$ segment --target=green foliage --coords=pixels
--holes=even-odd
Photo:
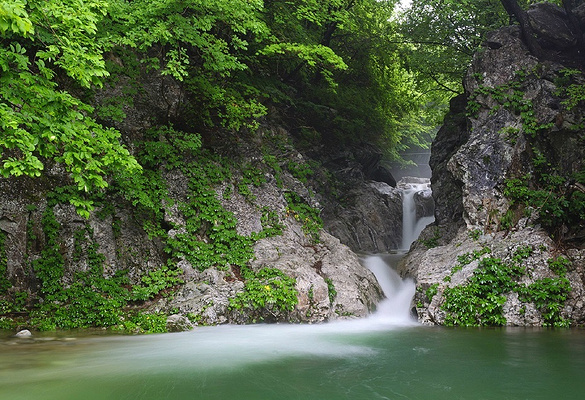
[[[167,332],[166,323],[167,315],[163,313],[145,313],[140,312],[133,314],[131,314],[123,318],[121,324],[112,328],[115,330],[119,330],[139,334],[162,333]]]
[[[534,112],[534,106],[531,100],[524,98],[524,89],[523,84],[529,75],[535,73],[532,71],[528,72],[524,71],[516,71],[514,79],[506,84],[495,87],[481,85],[473,92],[468,105],[468,114],[474,116],[481,109],[481,105],[478,99],[489,97],[498,102],[500,106],[516,114],[520,115],[522,122],[522,132],[528,136],[534,138],[541,132],[552,127],[552,123],[540,123],[537,118]],[[506,132],[511,137],[512,142],[516,140],[513,136],[517,134],[516,128],[507,128]],[[497,107],[492,110],[497,110]]]
[[[571,289],[570,283],[568,279],[564,277],[558,278],[546,278],[538,280],[528,286],[519,288],[519,293],[523,301],[532,302],[543,315],[545,326],[566,327],[570,326],[570,322],[560,316],[565,302]]]
[[[560,256],[554,259],[552,258],[548,260],[547,261],[550,269],[556,274],[560,277],[564,277],[566,274],[571,264],[570,260],[563,256]]]
[[[242,178],[241,182],[246,185],[252,185],[256,187],[259,187],[266,182],[266,178],[264,175],[263,171],[256,167],[252,165],[244,165],[241,170],[242,174]]]
[[[34,33],[33,25],[29,18],[28,14],[25,9],[26,2],[22,0],[14,0],[10,2],[4,1],[0,2],[0,33],[4,35],[6,32],[10,32],[24,36],[27,36]]]
[[[564,69],[559,71],[560,75],[554,82],[559,89],[557,94],[565,99],[561,102],[567,110],[571,110],[585,100],[585,86],[582,82],[583,75],[582,75],[581,71],[573,69]]]
[[[318,243],[320,239],[319,236],[319,231],[323,228],[323,223],[320,214],[320,210],[309,206],[299,195],[293,192],[285,192],[284,196],[287,202],[287,215],[290,215],[302,224],[302,229],[305,235],[309,236],[314,243]]]
[[[467,284],[445,289],[443,294],[445,301],[441,307],[447,314],[445,321],[446,325],[478,326],[485,325],[496,326],[505,325],[506,321],[502,314],[502,307],[506,300],[504,294],[510,291],[516,285],[512,277],[518,277],[518,272],[498,258],[486,257],[480,261],[479,265]]]
[[[4,294],[0,293],[0,329],[14,330],[21,321],[17,315],[27,311],[26,310],[27,304],[29,297],[27,292],[11,292],[13,293]]]
[[[461,270],[465,266],[476,260],[480,259],[483,255],[491,253],[491,251],[488,247],[484,247],[479,250],[475,250],[469,253],[465,253],[457,256],[457,262],[456,266],[452,268],[452,273]]]
[[[273,170],[274,177],[276,181],[278,187],[282,187],[282,179],[281,175],[282,173],[282,169],[280,165],[276,156],[268,153],[264,152],[263,156],[263,160],[265,164]]]
[[[436,0],[413,0],[410,8],[400,17],[401,29],[404,42],[411,45],[404,48],[408,56],[409,66],[424,78],[428,79],[432,77],[443,85],[446,89],[460,91],[460,83],[474,53],[478,50],[485,39],[487,32],[508,24],[509,18],[499,1],[482,0],[470,1]]]
[[[425,294],[427,298],[428,301],[431,302],[433,298],[437,293],[439,284],[437,283],[436,283],[432,285],[425,291]]]
[[[484,232],[480,229],[476,229],[474,230],[469,232],[469,237],[476,241],[478,240],[483,233]]]
[[[522,124],[521,128],[507,127],[502,130],[512,144],[516,143],[519,134],[523,134],[527,142],[531,144],[533,171],[521,177],[514,177],[506,180],[503,191],[506,197],[510,199],[513,207],[504,214],[500,222],[503,229],[511,229],[516,219],[514,214],[520,208],[536,210],[538,214],[538,221],[546,228],[554,233],[563,225],[569,226],[576,221],[580,221],[585,214],[585,197],[571,189],[569,182],[573,180],[579,182],[579,174],[575,173],[573,177],[561,174],[545,156],[545,152],[541,150],[545,145],[541,141],[542,134],[552,127],[553,123],[541,123],[535,114],[534,106],[530,100],[525,98],[525,82],[527,78],[537,73],[536,69],[532,71],[516,71],[514,79],[507,84],[495,87],[479,86],[472,95],[468,108],[469,112],[478,112],[487,97],[494,100],[499,104],[492,111],[502,107],[520,116]],[[568,72],[559,79],[568,79],[574,72]]]
[[[56,219],[52,208],[47,208],[43,214],[42,221],[43,231],[45,235],[45,245],[41,253],[41,257],[32,261],[32,266],[36,276],[40,283],[40,290],[43,295],[51,296],[61,291],[62,286],[61,280],[64,273],[64,259],[61,250],[60,244],[58,240],[61,227]]]
[[[93,109],[57,86],[55,79],[58,71],[64,71],[74,82],[87,88],[92,84],[100,85],[102,77],[107,75],[101,53],[101,43],[95,39],[98,24],[105,12],[106,3],[102,1],[58,0],[0,2],[0,36],[4,44],[0,49],[0,149],[0,174],[5,177],[23,175],[33,177],[39,177],[49,160],[60,163],[71,176],[78,190],[83,193],[107,187],[106,178],[117,170],[126,170],[136,174],[141,169],[126,149],[119,144],[120,134],[116,131],[102,126],[89,117]]]
[[[504,191],[505,196],[509,198],[514,205],[520,204],[538,211],[538,220],[547,228],[553,231],[564,224],[572,224],[576,221],[582,221],[585,214],[585,196],[569,191],[569,185],[566,185],[567,179],[557,174],[552,168],[549,162],[541,162],[535,158],[536,175],[526,175],[521,178],[513,178],[506,181]]]
[[[222,208],[214,193],[208,192],[199,194],[191,203],[185,204],[181,208],[187,220],[186,233],[179,233],[174,237],[167,239],[167,251],[174,256],[185,257],[196,269],[203,270],[212,267],[226,268],[230,265],[244,266],[253,256],[252,246],[253,242],[250,237],[239,235],[236,230],[236,219],[234,215]],[[202,240],[206,236],[209,240]]]
[[[236,77],[241,71],[249,70],[247,59],[255,46],[269,36],[269,30],[260,17],[263,1],[231,0],[210,1],[190,0],[179,2],[172,0],[144,0],[132,1],[118,0],[112,2],[112,18],[104,32],[114,36],[112,42],[135,49],[146,70],[153,69],[182,83],[191,97],[191,105],[184,111],[186,120],[192,120],[193,124],[220,125],[230,130],[238,130],[243,127],[255,129],[258,125],[256,119],[264,115],[267,109],[259,102],[259,89]],[[158,49],[154,58],[152,48]]]
[[[500,227],[504,230],[510,230],[514,225],[514,212],[511,210],[507,210],[501,218],[500,221]]]
[[[388,157],[399,158],[399,151],[411,147],[426,147],[430,142],[434,129],[444,112],[448,96],[429,88],[428,81],[422,86],[403,64],[404,53],[393,17],[395,1],[347,0],[328,0],[315,4],[315,0],[304,0],[296,2],[278,1],[266,3],[267,23],[280,43],[268,47],[266,64],[269,71],[280,80],[274,88],[279,95],[273,97],[293,106],[290,110],[291,117],[300,122],[299,134],[304,145],[310,147],[320,143],[349,145],[365,141],[378,143]],[[282,82],[293,89],[294,97]],[[333,55],[342,60],[345,66],[335,60]]]
[[[98,252],[98,245],[92,241],[93,232],[87,227],[76,232],[74,246],[73,259],[77,264],[86,265],[85,269],[75,273],[71,279],[64,279],[64,259],[61,253],[60,233],[61,229],[50,206],[44,212],[42,221],[46,244],[39,259],[33,260],[32,264],[40,284],[40,301],[30,313],[32,325],[41,330],[68,329],[95,327],[113,327],[134,332],[160,332],[166,330],[166,316],[131,312],[129,307],[132,302],[148,300],[182,282],[179,277],[180,271],[166,266],[154,271],[149,272],[141,278],[141,284],[130,286],[126,271],[119,271],[111,277],[105,277],[103,268],[104,256]],[[23,303],[26,297],[20,296]]]
[[[335,299],[337,295],[337,292],[333,283],[332,279],[328,278],[325,278],[325,282],[327,283],[328,291],[328,295],[330,303],[331,304],[333,304]]]
[[[230,299],[230,309],[242,312],[243,311],[254,320],[263,320],[279,314],[292,311],[298,302],[298,293],[295,288],[296,280],[286,275],[280,270],[272,268],[262,268],[256,272],[253,271],[247,267],[241,268],[241,274],[244,279],[244,291],[238,293],[234,298]]]
[[[294,65],[296,60],[302,64],[306,64],[310,71],[317,72],[321,74],[328,84],[334,87],[337,86],[333,78],[333,71],[338,70],[346,70],[348,67],[340,56],[339,56],[329,47],[319,44],[312,44],[312,45],[292,43],[275,43],[267,46],[258,53],[265,56],[277,57],[283,64]]]
[[[7,290],[12,287],[12,283],[7,279],[7,264],[8,258],[7,260],[6,243],[6,234],[0,229],[0,296],[6,293]]]
[[[530,245],[521,245],[523,246],[518,246],[514,251],[511,258],[513,262],[517,265],[521,265],[523,261],[529,257],[533,254],[534,250]]]
[[[172,269],[166,266],[164,266],[159,269],[147,272],[146,274],[142,276],[140,285],[133,285],[130,295],[130,300],[145,301],[151,299],[157,295],[164,292],[167,289],[183,283],[185,282],[180,278],[181,272],[179,269]]]
[[[429,249],[437,247],[439,244],[439,240],[441,239],[441,235],[440,231],[438,227],[436,227],[433,232],[433,236],[430,238],[426,239],[422,239],[419,241]]]
[[[236,228],[237,220],[234,214],[223,207],[214,188],[215,185],[232,180],[231,161],[204,151],[200,153],[189,162],[184,161],[176,166],[186,174],[189,180],[188,189],[188,202],[178,205],[186,220],[184,229],[172,237],[166,238],[166,251],[174,257],[183,257],[199,270],[204,270],[211,267],[228,268],[230,265],[244,267],[254,255],[252,247],[255,241],[262,238],[281,234],[283,227],[276,212],[263,207],[261,221],[263,230],[249,236],[239,235]],[[261,186],[265,181],[264,173],[258,168],[248,164],[242,168],[242,177],[237,190],[250,201],[254,200],[248,185]]]
[[[347,0],[262,1],[258,0],[154,0],[17,0],[0,2],[0,38],[5,44],[0,51],[0,172],[5,176],[40,176],[46,167],[54,162],[62,164],[80,193],[70,200],[86,218],[93,207],[85,192],[98,192],[110,185],[132,187],[129,196],[143,205],[150,201],[140,188],[148,186],[148,178],[140,178],[140,166],[120,143],[120,133],[99,124],[95,118],[107,124],[124,120],[128,108],[137,104],[148,76],[180,89],[176,102],[163,96],[170,106],[165,115],[152,115],[147,124],[164,125],[145,134],[151,137],[139,146],[142,166],[153,169],[159,160],[170,168],[178,166],[181,158],[195,152],[201,145],[199,134],[214,132],[220,127],[229,132],[255,131],[270,105],[281,101],[289,117],[298,119],[305,130],[327,132],[313,140],[331,140],[333,136],[343,137],[343,142],[378,141],[390,156],[397,157],[398,151],[410,146],[427,146],[447,98],[435,95],[436,91],[414,85],[415,77],[402,65],[401,48],[396,42],[395,21],[391,20],[395,1]],[[309,169],[290,168],[303,180],[310,174]],[[93,96],[98,104],[96,110],[85,103]],[[250,196],[244,186],[237,185],[245,195]],[[99,92],[105,81],[109,90]]]
[[[170,124],[166,126],[158,126],[147,131],[145,135],[146,140],[142,143],[140,155],[139,159],[142,165],[153,168],[163,165],[169,170],[183,165],[186,159],[188,159],[198,152],[201,147],[201,138],[198,134],[185,132],[174,129]]]
[[[532,255],[534,249],[529,246],[518,246],[511,255],[510,261],[506,262],[500,258],[486,257],[480,260],[478,267],[466,284],[445,288],[443,293],[444,299],[441,309],[446,312],[445,324],[449,326],[457,325],[468,326],[479,326],[486,325],[493,326],[506,325],[506,320],[502,315],[503,305],[506,301],[506,293],[517,292],[521,301],[533,303],[542,314],[545,326],[566,327],[571,322],[561,317],[561,312],[570,290],[570,282],[563,276],[570,262],[563,257],[548,261],[552,271],[558,274],[559,278],[545,278],[528,285],[519,282],[526,272],[523,261]],[[479,253],[468,253],[462,256],[459,262],[466,261],[479,257]]]
[[[305,163],[300,163],[293,161],[288,161],[287,168],[292,175],[300,181],[304,183],[307,183],[309,177],[311,177],[314,173],[310,166]]]
[[[255,240],[268,237],[277,236],[281,235],[283,232],[284,226],[281,222],[277,212],[271,210],[267,207],[263,207],[262,210],[261,223],[263,228],[261,232],[252,235]]]
[[[244,266],[253,256],[253,238],[237,234],[236,226],[237,221],[233,213],[224,209],[213,188],[213,184],[221,182],[232,174],[220,158],[216,163],[209,154],[206,158],[200,158],[196,164],[192,164],[188,170],[190,199],[188,203],[181,204],[180,208],[186,219],[185,232],[167,239],[167,252],[177,257],[184,257],[196,268],[202,270],[212,267],[226,268],[230,265]]]

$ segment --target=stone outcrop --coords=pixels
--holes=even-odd
[[[295,322],[321,322],[342,318],[363,317],[376,308],[383,295],[374,275],[360,264],[357,255],[335,237],[324,231],[319,232],[320,240],[316,243],[302,231],[301,226],[294,218],[285,218],[283,234],[259,240],[254,247],[254,257],[248,265],[255,272],[264,267],[275,268],[296,279],[295,288],[298,292],[298,304],[291,313],[281,313],[271,310],[261,315],[262,320],[270,322],[284,321]],[[180,315],[190,315],[200,324],[211,325],[227,323],[249,323],[258,320],[258,316],[230,310],[230,302],[244,287],[244,282],[239,279],[237,268],[224,270],[212,268],[200,271],[184,260],[179,263],[186,281],[171,298],[160,300],[150,308],[158,312],[178,311]],[[244,235],[260,231],[262,213],[243,196],[234,195],[228,200],[223,199],[224,207],[238,218],[237,229],[240,234]],[[270,178],[269,183],[253,189],[253,195],[258,203],[285,215],[287,206],[281,191]],[[289,182],[289,187],[302,194],[301,183],[288,176],[284,180]]]
[[[325,229],[354,251],[359,252],[383,252],[398,248],[401,242],[402,228],[402,205],[401,190],[396,188],[397,183],[392,175],[380,162],[382,154],[378,148],[370,144],[364,143],[350,150],[342,149],[321,149],[312,152],[311,156],[321,161],[325,168],[333,174],[340,185],[328,188],[320,199],[323,220]],[[331,183],[315,182],[315,186],[324,188]]]
[[[249,323],[261,320],[269,322],[289,321],[314,323],[337,319],[362,317],[373,311],[383,295],[374,275],[362,265],[354,252],[324,230],[318,231],[319,241],[315,240],[302,229],[303,222],[289,209],[284,194],[294,192],[310,207],[321,210],[323,202],[334,208],[334,201],[318,193],[325,171],[314,167],[314,177],[308,182],[300,180],[284,168],[278,177],[268,172],[263,176],[264,184],[248,185],[250,192],[246,195],[239,193],[237,183],[243,180],[242,172],[237,170],[231,180],[218,184],[215,189],[223,208],[236,217],[238,235],[248,236],[263,230],[263,218],[267,210],[273,212],[282,226],[282,234],[259,239],[254,246],[254,255],[247,266],[254,273],[263,268],[275,268],[296,280],[298,303],[292,311],[282,312],[267,309],[255,314],[230,309],[230,301],[244,290],[245,282],[238,267],[231,265],[203,269],[180,256],[176,260],[184,283],[172,288],[173,295],[158,296],[138,306],[141,310],[171,315],[167,321],[168,331],[184,330],[199,324]],[[104,276],[110,277],[122,271],[126,272],[131,284],[139,284],[143,276],[167,264],[170,254],[163,240],[149,235],[144,228],[144,222],[131,203],[120,197],[110,197],[86,219],[78,215],[73,205],[58,201],[56,206],[45,194],[63,185],[67,178],[56,166],[39,179],[18,178],[0,179],[0,229],[5,238],[2,249],[6,255],[6,277],[12,285],[8,294],[26,292],[30,307],[39,299],[40,282],[33,267],[35,260],[42,259],[47,240],[43,219],[46,209],[51,210],[59,226],[57,239],[64,270],[61,282],[64,286],[72,284],[78,274],[89,271],[91,266],[85,253],[93,244],[103,261]],[[385,223],[377,213],[386,213],[388,204],[399,200],[393,188],[384,183],[366,182],[351,195],[365,204],[360,211],[346,211],[349,219],[355,219],[351,227],[358,233],[347,233],[347,244],[356,243],[355,249],[374,250],[392,247],[391,239],[380,240],[381,232],[365,232]],[[167,189],[168,198],[160,205],[164,220],[161,227],[171,239],[185,232],[187,221],[182,205],[189,201],[189,180],[182,171],[161,169],[161,176]],[[252,137],[249,142],[241,142],[232,151],[243,164],[258,163],[263,157],[261,140]],[[291,145],[286,149],[287,159],[279,160],[285,167],[288,159],[303,165],[309,160]],[[289,141],[285,129],[264,127],[284,141]],[[325,227],[334,226],[329,219]],[[141,126],[127,129],[141,130]],[[364,236],[372,243],[364,243]],[[339,229],[342,234],[350,231]]]
[[[323,215],[325,229],[355,251],[368,252],[382,252],[400,248],[402,233],[402,203],[401,190],[382,182],[371,181],[366,183],[357,184],[343,197],[347,200],[342,203],[325,203],[329,205],[324,208]]]
[[[584,291],[584,248],[583,221],[559,225],[554,229],[542,222],[543,210],[540,206],[521,206],[507,195],[508,182],[513,178],[525,182],[527,191],[537,187],[534,179],[544,162],[549,163],[545,173],[565,177],[557,190],[569,194],[572,177],[583,171],[585,154],[583,120],[585,109],[580,102],[570,107],[566,103],[567,66],[561,63],[573,55],[574,43],[564,10],[550,4],[534,6],[529,12],[532,24],[547,52],[558,51],[557,61],[539,60],[531,55],[522,40],[519,28],[514,26],[500,29],[489,36],[483,50],[476,55],[464,81],[465,94],[451,100],[451,110],[433,145],[431,158],[433,195],[436,206],[436,223],[425,230],[400,267],[401,275],[415,278],[418,288],[413,305],[422,323],[445,324],[445,289],[466,285],[485,256],[500,260],[510,260],[519,246],[528,246],[530,255],[521,261],[526,273],[517,279],[520,286],[560,277],[549,266],[548,260],[564,256],[571,262],[566,274],[572,288],[559,315],[575,324],[584,324],[585,305],[582,298]],[[532,302],[520,299],[517,292],[508,291],[502,313],[508,325],[543,325],[543,309],[538,310]],[[485,253],[462,267],[459,260],[483,249]],[[578,74],[573,82],[581,83]]]

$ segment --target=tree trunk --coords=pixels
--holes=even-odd
[[[544,53],[539,43],[537,42],[535,34],[530,24],[527,13],[521,8],[516,0],[501,0],[501,2],[509,16],[516,19],[519,22],[523,38],[530,52],[535,56],[541,58],[544,54]]]

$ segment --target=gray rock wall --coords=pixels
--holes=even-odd
[[[295,192],[312,207],[321,208],[322,197],[314,190],[319,181],[301,182],[284,168],[278,179],[270,173],[265,174],[266,182],[258,186],[248,185],[251,196],[241,195],[234,183],[242,180],[241,172],[236,171],[233,180],[216,185],[216,195],[224,208],[237,218],[237,234],[247,236],[263,230],[262,219],[265,210],[273,211],[283,225],[283,234],[258,240],[254,246],[254,256],[247,265],[253,272],[265,268],[275,268],[297,281],[298,305],[290,312],[265,311],[263,315],[250,315],[230,309],[230,301],[244,290],[244,281],[237,267],[209,268],[203,271],[180,256],[177,264],[182,271],[183,284],[173,289],[174,296],[158,297],[139,306],[143,310],[175,314],[169,321],[169,329],[176,330],[191,326],[184,317],[188,316],[197,324],[246,323],[258,321],[260,316],[264,321],[319,322],[337,319],[362,317],[373,311],[383,295],[374,275],[361,265],[355,252],[322,229],[317,243],[302,230],[302,223],[288,210],[284,192]],[[47,176],[37,179],[0,179],[0,228],[6,237],[4,245],[7,261],[6,276],[11,283],[10,293],[26,291],[31,305],[39,299],[40,283],[32,266],[34,260],[42,258],[47,239],[43,228],[42,215],[50,206],[59,225],[58,241],[59,251],[64,260],[65,273],[61,281],[64,287],[74,282],[76,273],[89,270],[88,258],[81,256],[93,242],[97,245],[97,252],[103,256],[104,275],[109,277],[120,271],[127,271],[131,284],[139,283],[142,276],[165,265],[170,257],[162,240],[150,237],[143,228],[143,221],[130,202],[112,196],[104,202],[112,209],[103,213],[103,207],[96,208],[88,219],[79,216],[71,204],[50,205],[45,195],[68,180],[56,169]],[[383,193],[370,184],[364,184],[361,191],[356,188],[355,195],[361,199],[362,209],[351,217],[358,219],[351,228],[371,241],[374,247],[359,237],[357,249],[386,248],[390,239],[378,239],[379,232],[365,233],[364,225],[379,230],[378,224],[384,225],[379,214],[387,212],[386,207],[397,198],[386,183],[389,193]],[[163,169],[162,177],[168,189],[168,199],[160,205],[164,218],[163,228],[171,238],[185,231],[187,220],[180,205],[189,201],[189,179],[177,169],[169,171]],[[251,140],[232,150],[243,163],[252,163],[262,159],[262,141]],[[296,162],[306,162],[305,157],[291,146],[287,151],[288,157]],[[75,238],[81,230],[86,230],[83,245]],[[287,131],[275,128],[276,135],[282,135],[285,142]],[[232,193],[228,198],[222,195],[229,185]],[[361,213],[371,216],[365,222]],[[281,163],[285,166],[288,159],[281,159]]]
[[[431,324],[444,324],[446,320],[444,289],[468,284],[484,256],[508,261],[518,247],[527,246],[533,251],[521,261],[526,273],[514,279],[517,284],[527,285],[545,279],[556,279],[561,276],[550,269],[548,260],[565,256],[571,263],[566,275],[571,287],[569,295],[559,315],[577,325],[585,323],[583,262],[585,255],[583,235],[578,235],[584,221],[576,221],[553,232],[539,224],[539,209],[530,207],[522,212],[506,196],[507,181],[512,178],[533,177],[536,169],[534,161],[536,155],[541,154],[549,163],[549,171],[569,178],[584,169],[585,143],[582,124],[584,109],[582,103],[570,108],[565,106],[561,97],[563,71],[568,68],[561,61],[570,59],[570,54],[558,53],[556,60],[539,60],[532,56],[522,41],[518,27],[508,27],[492,33],[481,52],[477,53],[464,81],[465,94],[451,100],[451,111],[433,144],[431,157],[432,189],[436,207],[436,224],[426,229],[400,266],[401,275],[415,278],[418,290],[413,303],[421,322]],[[543,311],[529,301],[519,299],[518,292],[508,291],[502,313],[507,325],[537,326],[544,325]],[[541,26],[539,39],[544,46],[554,41],[555,31],[545,24],[557,24],[564,11],[547,5],[534,7],[530,13],[533,23]],[[484,248],[489,249],[489,255],[483,255],[458,270],[459,258]],[[511,103],[517,102],[515,108],[501,100],[519,94]],[[511,218],[513,223],[503,224],[503,218]],[[564,39],[564,48],[571,47],[568,41]],[[522,113],[518,108],[524,106]]]

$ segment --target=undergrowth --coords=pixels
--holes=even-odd
[[[453,274],[460,270],[466,265],[474,261],[478,261],[478,266],[465,284],[445,288],[443,293],[444,301],[440,308],[446,313],[445,320],[445,326],[499,326],[506,325],[507,321],[503,315],[503,307],[506,302],[506,295],[512,292],[516,292],[523,303],[532,303],[542,315],[545,326],[564,327],[569,326],[570,322],[562,317],[562,309],[570,291],[570,284],[565,274],[570,263],[566,258],[562,257],[549,261],[549,268],[558,276],[540,279],[530,284],[521,283],[521,279],[527,272],[523,262],[532,254],[533,250],[530,246],[518,246],[509,258],[505,259],[489,256],[490,250],[486,248],[459,256],[457,265],[453,268],[451,274],[445,278],[446,283],[451,281]],[[429,298],[436,294],[436,288],[426,294]]]
[[[30,257],[29,263],[38,283],[38,292],[31,295],[12,294],[10,301],[5,293],[12,285],[6,278],[5,235],[0,231],[0,316],[0,326],[27,323],[33,328],[42,330],[102,327],[133,332],[160,332],[165,330],[166,317],[162,314],[146,314],[142,310],[147,302],[157,297],[171,295],[174,287],[182,283],[177,263],[182,258],[201,271],[210,268],[226,270],[234,268],[242,271],[245,288],[230,301],[232,310],[249,311],[259,320],[294,309],[296,298],[295,281],[278,270],[267,268],[254,272],[247,267],[254,254],[253,245],[259,239],[282,234],[284,227],[281,218],[292,217],[301,223],[303,231],[314,243],[319,242],[319,231],[323,226],[318,209],[311,207],[296,193],[284,192],[287,203],[286,215],[282,216],[268,207],[256,204],[254,190],[266,183],[267,172],[272,174],[281,185],[282,162],[266,151],[262,160],[246,163],[202,149],[200,135],[179,131],[170,125],[148,130],[137,144],[137,158],[143,167],[142,172],[130,175],[121,170],[106,192],[90,194],[78,201],[79,193],[74,187],[60,187],[47,194],[48,204],[42,216],[42,236],[29,225],[28,250],[32,252],[32,244],[42,243],[39,256]],[[63,249],[67,248],[61,239],[62,229],[52,209],[59,204],[74,204],[82,216],[87,217],[92,209],[98,218],[111,217],[115,237],[119,238],[123,229],[121,220],[116,217],[112,199],[132,204],[134,220],[142,225],[149,238],[162,241],[168,260],[156,270],[146,271],[137,284],[131,284],[127,271],[118,271],[113,276],[104,272],[104,256],[100,253],[89,225],[75,232],[71,261],[78,272],[72,274]],[[236,215],[223,207],[222,202],[235,195],[241,195],[261,216],[261,230],[247,235],[238,233]],[[285,167],[299,180],[305,182],[314,173],[308,163],[288,162]],[[186,181],[185,196],[171,196],[167,181],[168,173]],[[28,322],[16,315],[23,310],[30,315]],[[169,220],[168,215],[177,211],[181,214],[176,218]],[[330,284],[330,298],[337,294]],[[92,207],[83,209],[85,202]],[[225,188],[218,194],[219,187]]]
[[[264,267],[256,272],[247,267],[240,269],[241,274],[245,281],[243,291],[238,293],[234,298],[230,299],[229,309],[245,314],[246,318],[254,322],[277,319],[283,313],[293,311],[298,301],[298,293],[295,288],[296,280],[286,275],[281,271],[277,269]]]

